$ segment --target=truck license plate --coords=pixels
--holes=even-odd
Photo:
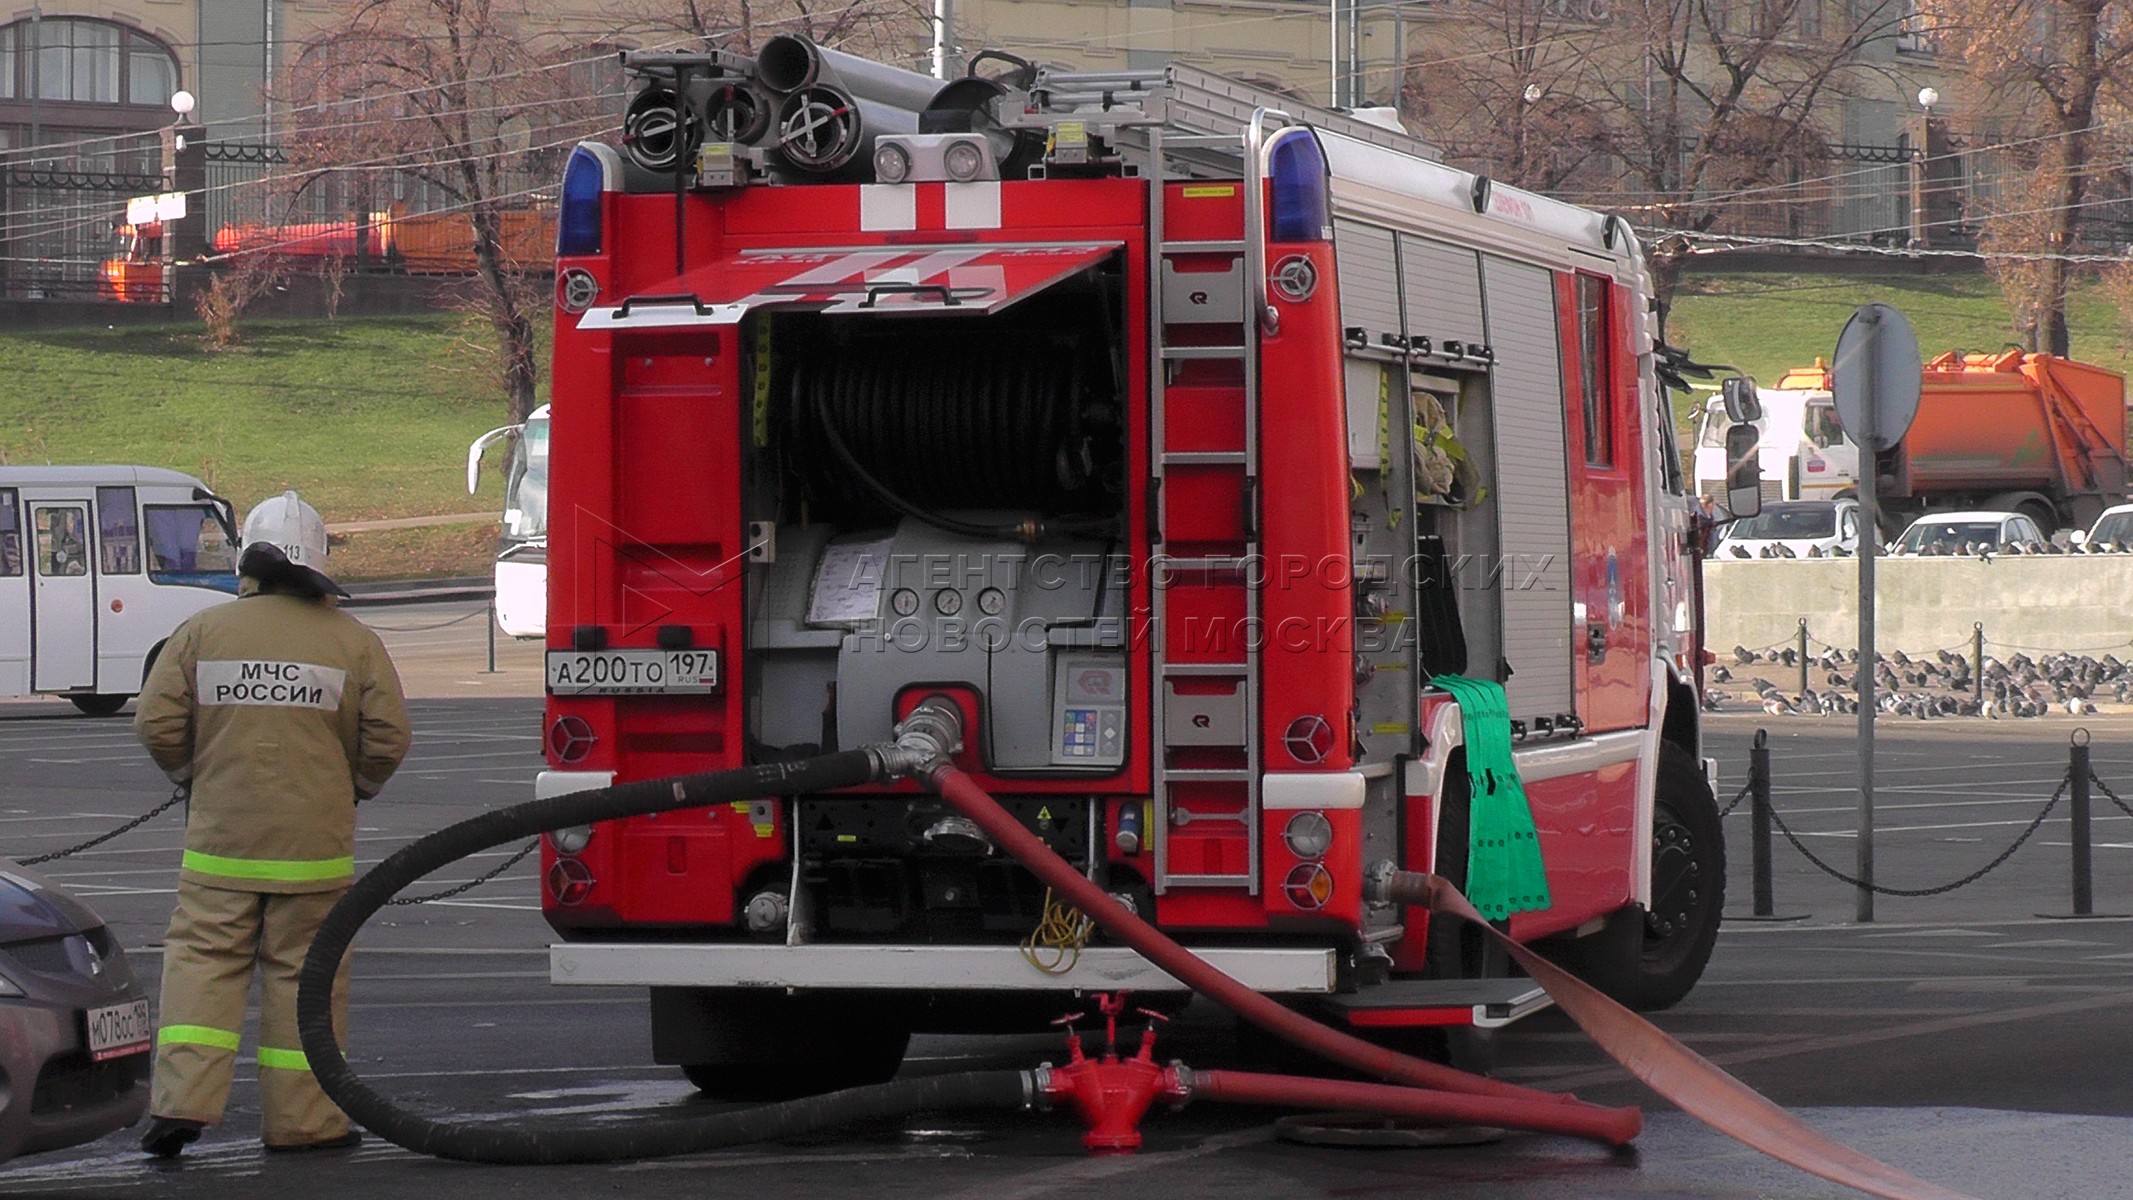
[[[144,998],[115,1005],[90,1010],[85,1014],[88,1046],[93,1060],[99,1061],[147,1051],[151,1048],[153,1032],[149,1001]]]
[[[714,692],[720,684],[719,653],[716,649],[674,650],[548,651],[546,659],[548,693],[555,695],[701,694]]]

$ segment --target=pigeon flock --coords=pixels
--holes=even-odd
[[[1915,658],[1900,651],[1875,655],[1875,704],[1881,714],[1921,719],[1979,717],[1991,719],[2097,715],[2099,701],[2123,705],[2133,700],[2133,666],[2108,653],[2097,659],[2084,654],[2050,653],[2035,659],[2019,652],[2004,660],[1986,654],[1976,674],[1968,656],[1947,650]],[[1790,647],[1760,652],[1736,645],[1729,658],[1707,669],[1706,683],[1752,689],[1753,695],[1707,686],[1703,704],[1711,711],[1728,711],[1736,700],[1757,704],[1769,715],[1845,715],[1859,712],[1857,650],[1830,649],[1808,659],[1810,687],[1796,693],[1772,681],[1771,674],[1797,687],[1800,651]]]

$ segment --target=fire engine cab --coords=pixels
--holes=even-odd
[[[1112,896],[1247,985],[1354,1028],[1498,1026],[1546,1001],[1424,910],[1366,903],[1367,880],[1398,868],[1465,880],[1475,808],[1469,745],[1506,744],[1536,827],[1548,898],[1507,925],[1632,1004],[1664,1007],[1690,990],[1711,952],[1723,899],[1724,847],[1699,747],[1692,512],[1656,367],[1650,278],[1624,223],[1449,167],[1396,124],[1311,108],[1188,68],[1088,75],[981,55],[998,73],[943,82],[780,36],[757,54],[636,54],[621,146],[579,145],[565,169],[558,231],[544,796],[878,744],[929,698],[961,710],[960,766]],[[655,1057],[734,1097],[866,1082],[894,1074],[911,1032],[1039,1028],[1089,990],[1130,989],[1155,1006],[1182,986],[1124,947],[1107,944],[952,808],[907,782],[634,818],[550,833],[541,852],[556,983],[650,988]],[[1500,686],[1501,703],[1463,712],[1439,676]]]

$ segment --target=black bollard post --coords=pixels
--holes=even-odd
[[[1750,753],[1750,778],[1752,829],[1752,881],[1754,912],[1759,917],[1774,916],[1772,867],[1770,777],[1770,757],[1766,730],[1758,729]]]
[[[1772,846],[1773,813],[1771,795],[1771,763],[1767,729],[1757,729],[1750,751],[1748,784],[1751,819],[1751,859],[1753,914],[1744,919],[1762,921],[1794,921],[1804,919],[1810,914],[1776,915],[1774,900]]]
[[[492,591],[487,604],[487,666],[485,672],[490,674],[499,673],[496,664],[496,631],[497,627],[495,595]]]
[[[1805,696],[1809,689],[1809,633],[1805,617],[1798,620],[1798,676],[1799,680],[1798,695]]]
[[[1984,692],[1982,663],[1984,640],[1982,622],[1974,622],[1972,645],[1973,699],[1981,704]]]
[[[2122,914],[2099,914],[2094,911],[2093,899],[2091,802],[2092,796],[2091,734],[2087,728],[2076,728],[2070,736],[2067,787],[2070,826],[2072,911],[2068,913],[2042,913],[2041,917],[2074,919],[2126,915]]]
[[[2069,761],[2070,794],[2070,836],[2072,860],[2072,893],[2073,913],[2077,916],[2093,916],[2091,844],[2091,756],[2089,735],[2087,729],[2077,729],[2070,738]]]

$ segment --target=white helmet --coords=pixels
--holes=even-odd
[[[248,513],[241,532],[245,554],[240,563],[240,572],[266,581],[277,575],[301,575],[328,594],[347,595],[321,568],[328,553],[328,536],[324,520],[312,506],[301,500],[293,489],[261,502]]]

